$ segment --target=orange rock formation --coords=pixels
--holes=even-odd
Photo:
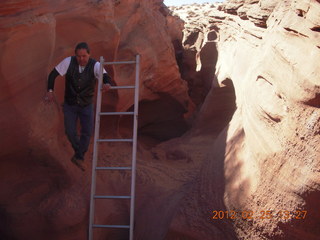
[[[317,239],[320,234],[319,197],[320,137],[319,26],[320,2],[315,0],[302,1],[232,0],[222,4],[195,5],[172,9],[182,20],[172,15],[160,0],[98,0],[61,1],[7,0],[0,6],[0,40],[1,56],[0,107],[2,115],[0,119],[0,239],[37,240],[83,240],[87,239],[91,161],[90,150],[86,160],[87,170],[84,174],[70,162],[72,151],[63,131],[63,118],[60,106],[63,100],[63,78],[57,78],[55,90],[57,101],[54,105],[45,105],[42,100],[45,92],[47,74],[63,58],[72,54],[75,43],[86,40],[91,46],[93,57],[98,58],[102,54],[108,61],[131,60],[137,54],[141,55],[141,66],[138,161],[136,203],[135,239],[147,240],[178,239],[256,239]],[[128,224],[129,202],[97,202],[96,222],[108,224]],[[100,165],[122,165],[130,163],[130,145],[107,144],[100,147]],[[130,173],[98,175],[98,193],[127,194]],[[108,117],[102,121],[102,136],[128,137],[131,133],[131,118]],[[110,91],[103,99],[104,110],[121,111],[131,110],[134,95],[128,91]],[[117,85],[130,85],[134,79],[134,70],[129,66],[107,68]],[[96,239],[127,239],[127,230],[95,231]],[[216,219],[214,211],[224,211]],[[307,211],[306,218],[302,219],[302,211]]]
[[[187,84],[181,79],[175,59],[175,55],[166,26],[166,20],[161,9],[163,1],[127,0],[115,1],[111,0],[99,1],[41,1],[25,0],[13,1],[9,0],[2,3],[0,8],[1,28],[0,42],[1,54],[0,108],[2,113],[0,121],[1,131],[0,143],[1,173],[0,222],[0,239],[86,239],[88,218],[91,157],[89,152],[86,159],[88,171],[83,175],[70,161],[72,152],[64,134],[62,113],[60,105],[63,100],[63,78],[57,78],[55,87],[56,103],[48,106],[44,104],[43,97],[46,90],[47,75],[55,65],[65,57],[73,54],[74,46],[81,41],[87,41],[91,47],[93,57],[97,59],[102,55],[107,61],[132,60],[136,54],[141,54],[140,110],[139,128],[144,137],[152,139],[156,142],[181,135],[188,127],[183,115],[193,106],[187,93]],[[104,98],[103,108],[118,111],[127,111],[133,105],[133,93],[129,91],[111,91]],[[108,69],[116,85],[131,85],[134,78],[134,69],[128,65]],[[106,118],[101,133],[118,135],[128,133],[129,119]],[[116,160],[126,157],[122,149],[128,146],[116,146],[110,150],[106,150],[110,155],[112,151],[119,154],[115,159],[116,164],[121,164]],[[101,160],[105,156],[102,149]],[[127,221],[126,212],[123,218]],[[111,217],[106,213],[106,219]]]
[[[315,65],[320,59],[319,42],[319,20],[316,16],[320,11],[319,1],[241,1],[229,1],[217,6],[218,12],[213,5],[197,5],[181,8],[173,8],[174,12],[179,15],[186,21],[185,36],[193,36],[197,33],[190,46],[186,40],[184,47],[193,50],[196,60],[198,69],[201,69],[201,55],[204,48],[211,41],[210,36],[214,36],[218,61],[215,66],[215,79],[221,86],[234,84],[237,108],[230,123],[220,134],[209,151],[200,171],[199,180],[186,195],[171,225],[170,237],[182,235],[189,239],[318,239],[320,222],[317,200],[320,196],[319,189],[320,177],[319,173],[320,157],[320,120],[319,68]],[[216,89],[212,87],[198,115],[202,123],[209,123],[212,117],[208,115],[214,103],[210,97]],[[232,215],[237,212],[234,220],[228,219],[226,211]],[[224,211],[217,216],[212,211]],[[302,213],[307,213],[306,217],[301,217]]]

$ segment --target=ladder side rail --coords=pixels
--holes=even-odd
[[[134,103],[134,117],[133,121],[134,121],[133,132],[132,163],[131,186],[131,190],[130,211],[130,221],[129,240],[133,240],[134,234],[133,236],[134,224],[134,214],[135,192],[136,170],[136,163],[137,145],[137,141],[138,119],[138,115],[139,93],[139,89],[140,67],[140,55],[136,55],[135,78],[135,82]]]
[[[100,118],[102,95],[101,91],[103,79],[103,73],[104,59],[101,55],[100,60],[100,72],[98,80],[97,102],[96,105],[95,125],[94,138],[93,156],[92,167],[92,177],[91,186],[90,205],[90,209],[89,230],[89,240],[93,240],[93,232],[94,218],[94,214],[95,202],[94,197],[96,189],[96,174],[95,170],[97,166],[98,154],[98,143],[100,127]]]

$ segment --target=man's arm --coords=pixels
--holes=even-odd
[[[106,92],[110,89],[111,85],[111,77],[107,74],[109,73],[103,73],[103,82],[102,91],[105,92]]]
[[[104,68],[103,69],[103,82],[101,90],[104,92],[108,91],[110,89],[111,85],[111,78],[109,74],[108,74]],[[94,68],[94,73],[96,78],[99,79],[100,71],[100,62],[96,62]]]
[[[47,91],[54,90],[54,85],[56,77],[59,75],[59,72],[54,68],[50,73],[48,77],[48,84]]]
[[[50,73],[48,77],[48,81],[47,92],[45,97],[45,101],[49,103],[53,102],[54,100],[54,95],[53,93],[55,80],[56,78],[59,74],[59,72],[54,68]]]
[[[106,84],[110,84],[111,86],[111,77],[107,74],[109,73],[103,73],[103,83]]]

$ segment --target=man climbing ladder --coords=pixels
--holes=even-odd
[[[98,79],[100,73],[103,80],[103,85],[102,90],[107,92],[110,88],[110,77],[104,69],[100,72],[100,63],[90,57],[90,50],[88,44],[84,42],[80,42],[75,48],[75,56],[67,57],[54,68],[49,75],[47,91],[45,98],[45,102],[52,103],[54,100],[54,96],[53,92],[55,79],[58,75],[65,76],[65,92],[63,108],[64,118],[65,132],[71,144],[74,151],[74,154],[71,161],[84,171],[84,156],[88,149],[93,128],[94,113],[93,110],[93,98],[96,79]],[[80,138],[77,132],[77,125],[78,119],[80,120],[81,129]]]

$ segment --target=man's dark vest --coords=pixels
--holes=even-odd
[[[72,105],[79,105],[83,107],[89,105],[92,101],[94,93],[95,86],[96,80],[94,72],[94,66],[97,60],[90,58],[82,73],[79,72],[79,66],[75,56],[72,56],[70,64],[67,71],[65,79],[66,79],[65,84],[65,103]]]

